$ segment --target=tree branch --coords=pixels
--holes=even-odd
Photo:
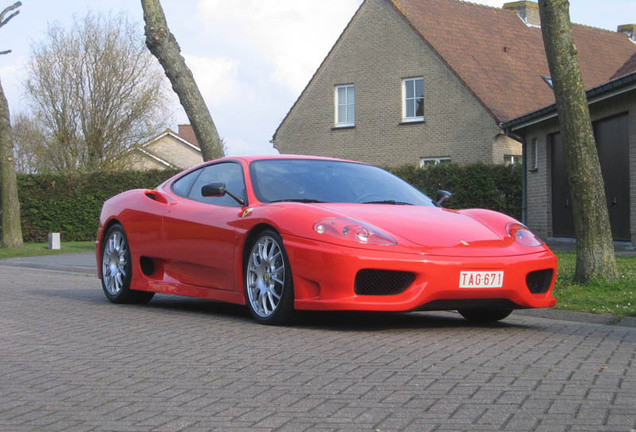
[[[9,22],[9,21],[20,13],[20,11],[16,9],[23,5],[19,0],[15,3],[5,8],[0,14],[0,29]],[[11,50],[3,50],[5,51],[0,51],[0,55],[10,54]],[[10,11],[15,11],[8,16],[6,16]]]
[[[18,1],[15,3],[5,8],[0,14],[0,28],[7,24],[9,21],[20,13],[20,11],[16,9],[22,6],[22,2]],[[5,18],[6,14],[15,10],[17,10],[16,11],[12,13],[7,17]]]

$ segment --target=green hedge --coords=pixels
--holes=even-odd
[[[444,205],[452,209],[469,208],[484,208],[499,211],[520,220],[521,216],[522,196],[522,169],[521,165],[492,165],[480,164],[459,165],[452,164],[441,164],[423,169],[410,166],[404,166],[388,169],[419,189],[430,197],[436,199],[437,190],[446,190],[453,193],[452,200]]]
[[[153,188],[177,172],[170,170],[165,171],[125,172],[113,173],[99,172],[88,174],[19,175],[18,180],[23,236],[25,242],[36,242],[46,241],[48,232],[60,232],[63,241],[87,241],[95,238],[101,206],[105,200],[125,190],[137,188]]]
[[[19,175],[18,180],[24,242],[45,242],[49,232],[60,232],[64,241],[86,241],[94,239],[101,207],[104,201],[122,191],[135,188],[153,188],[177,172],[169,171],[132,172],[55,175]],[[446,205],[451,208],[481,207],[501,211],[519,219],[521,215],[521,166],[511,166],[475,164],[463,166],[452,164],[442,164],[424,169],[407,166],[388,169],[435,199],[438,188],[453,192],[452,201]]]

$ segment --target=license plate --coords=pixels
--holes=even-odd
[[[504,271],[462,271],[460,274],[459,288],[499,288],[503,286],[504,275]]]

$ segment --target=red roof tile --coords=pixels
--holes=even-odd
[[[178,124],[178,136],[199,148],[200,148],[199,144],[193,129],[192,125],[188,124]]]
[[[390,0],[395,8],[409,24],[436,53],[498,121],[507,121],[547,105],[554,103],[553,92],[541,77],[549,74],[540,28],[527,26],[513,11],[474,4],[457,0]],[[572,26],[586,89],[594,87],[608,81],[636,50],[636,46],[623,34],[576,24]]]

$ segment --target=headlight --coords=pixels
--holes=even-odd
[[[524,246],[529,247],[535,247],[543,245],[544,243],[541,239],[534,234],[524,225],[516,222],[511,223],[507,224],[506,228],[508,235],[514,239],[518,243]]]
[[[363,244],[389,246],[398,244],[395,240],[387,234],[376,228],[353,219],[341,217],[330,217],[319,220],[315,223],[313,227],[318,234],[331,236],[339,239],[352,241]]]

